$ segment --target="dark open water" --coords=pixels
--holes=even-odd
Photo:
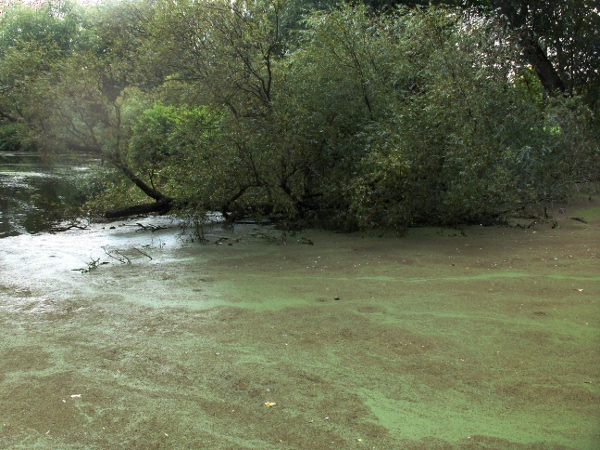
[[[63,158],[58,161],[51,162],[35,153],[15,152],[0,152],[0,238],[26,233],[36,233],[45,229],[51,221],[56,219],[56,212],[63,205],[78,205],[84,200],[85,180],[88,177],[93,160],[84,160],[80,161],[72,158]]]

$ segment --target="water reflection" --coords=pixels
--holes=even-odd
[[[17,152],[0,152],[0,238],[17,235],[23,233],[36,233],[45,229],[52,220],[56,219],[58,210],[66,206],[75,206],[81,204],[84,200],[82,189],[83,180],[89,172],[90,160],[79,161],[72,158],[62,158],[57,161],[50,161],[35,153]]]

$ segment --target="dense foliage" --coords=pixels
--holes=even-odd
[[[199,215],[207,211],[222,211],[231,221],[247,215],[270,215],[291,225],[318,224],[346,228],[398,228],[423,224],[494,223],[531,205],[540,205],[564,198],[570,185],[599,179],[598,35],[593,30],[599,15],[590,0],[565,0],[550,19],[540,2],[442,2],[442,6],[392,6],[388,3],[347,6],[326,1],[280,0],[235,1],[157,0],[153,2],[128,1],[83,7],[68,3],[52,3],[37,9],[11,7],[0,23],[0,149],[37,148],[55,151],[71,150],[101,154],[108,164],[97,189],[96,207],[126,206],[110,213],[115,216],[139,212],[179,210]]]

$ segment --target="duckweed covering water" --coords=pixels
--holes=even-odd
[[[309,231],[295,236],[244,226],[232,231],[214,229],[206,245],[186,243],[171,230],[152,233],[128,225],[48,235],[10,237],[0,241],[0,448],[55,449],[352,449],[595,449],[600,447],[600,345],[599,221],[575,222],[564,216],[556,230],[546,226],[530,229],[470,228],[464,237],[429,229],[412,230],[406,238],[348,235]],[[82,274],[94,259],[97,267]]]

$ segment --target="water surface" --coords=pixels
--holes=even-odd
[[[80,204],[85,200],[82,195],[83,181],[89,172],[89,165],[94,162],[88,158],[78,160],[71,157],[64,157],[51,161],[33,152],[0,152],[0,238],[16,235],[22,233],[36,233],[45,229],[52,220],[56,218],[55,212],[61,207]]]
[[[469,228],[465,238],[430,229],[412,230],[404,239],[307,231],[297,236],[247,226],[231,230],[209,229],[205,246],[189,242],[175,229],[150,232],[132,221],[93,225],[89,230],[9,237],[0,242],[0,448],[81,449],[305,449],[322,450],[360,448],[379,449],[598,449],[600,444],[600,340],[599,221],[585,225],[563,219],[558,229]],[[137,221],[169,225],[167,218]],[[99,265],[87,271],[92,260]]]

